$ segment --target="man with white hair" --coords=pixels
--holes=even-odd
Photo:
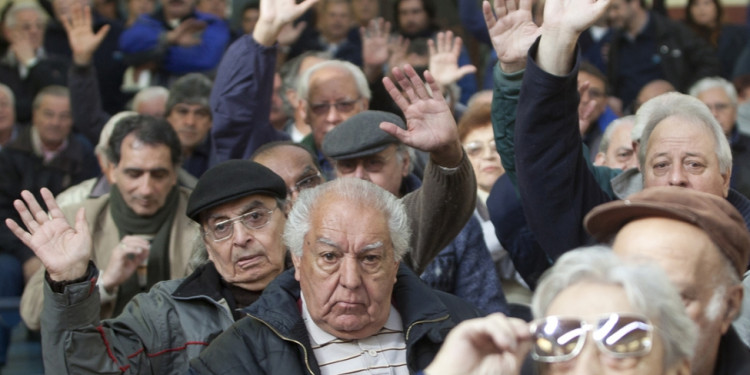
[[[750,136],[741,133],[737,127],[738,101],[737,91],[732,83],[720,77],[709,77],[699,81],[690,88],[689,94],[697,98],[707,105],[718,122],[729,142],[732,152],[732,173],[730,186],[750,198]]]
[[[635,120],[635,116],[628,116],[612,121],[604,132],[599,145],[599,149],[594,161],[594,165],[603,166],[625,170],[637,167],[637,160],[631,135]]]

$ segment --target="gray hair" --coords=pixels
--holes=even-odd
[[[627,116],[613,120],[607,127],[602,136],[599,146],[599,152],[606,153],[609,148],[610,143],[612,135],[616,129],[623,125],[631,124],[635,124],[635,116],[631,115]],[[631,139],[632,137],[632,130],[631,132]]]
[[[532,302],[532,309],[535,317],[541,317],[545,315],[548,308],[555,298],[566,289],[574,285],[585,282],[620,286],[625,292],[629,303],[659,327],[655,331],[661,338],[664,348],[663,363],[666,369],[686,358],[692,358],[697,341],[697,327],[687,315],[684,305],[679,295],[662,270],[650,264],[638,264],[624,261],[616,256],[608,246],[595,246],[587,248],[582,248],[565,253],[543,277],[535,292]]]
[[[643,129],[638,154],[638,159],[641,169],[644,170],[646,154],[649,139],[656,126],[662,121],[673,115],[693,124],[702,126],[713,134],[716,145],[715,150],[719,163],[720,174],[731,172],[732,160],[731,148],[721,127],[706,105],[699,100],[691,96],[674,92],[669,92],[656,97],[643,104],[636,114],[636,120],[633,132],[638,128]]]
[[[175,105],[183,103],[188,104],[194,104],[201,105],[205,107],[210,107],[209,103],[209,99],[212,87],[212,81],[207,77],[200,73],[190,73],[181,77],[171,85],[168,98],[166,104],[166,114],[170,113]]]
[[[104,159],[108,161],[107,157],[109,150],[109,140],[112,133],[116,125],[124,118],[137,115],[137,113],[132,111],[123,111],[116,114],[109,119],[105,124],[101,130],[99,140],[94,150],[96,154],[106,157]]]
[[[700,80],[691,86],[689,90],[689,95],[695,97],[696,97],[703,92],[711,89],[718,88],[722,89],[730,99],[733,106],[737,106],[738,97],[736,89],[732,83],[721,77],[708,77]]]
[[[315,64],[302,74],[298,82],[297,89],[298,97],[305,100],[309,100],[309,91],[310,79],[313,74],[321,69],[330,68],[334,68],[347,71],[355,81],[360,96],[368,100],[371,98],[371,93],[366,76],[359,67],[347,61],[337,60],[330,60]]]
[[[320,51],[307,51],[285,62],[280,68],[279,73],[282,79],[282,90],[297,90],[298,84],[300,77],[300,69],[305,59],[309,57],[316,57],[324,60],[328,60],[332,59],[332,55],[328,52]],[[292,117],[294,116],[294,107],[289,101],[286,95],[281,95],[283,104],[282,110],[287,116]]]
[[[6,85],[2,83],[0,83],[0,91],[4,92],[8,97],[10,102],[11,107],[15,107],[15,96],[12,90]]]
[[[142,89],[137,92],[133,99],[132,104],[132,110],[136,111],[140,103],[144,102],[148,102],[154,100],[158,98],[163,98],[167,99],[170,93],[169,90],[162,86],[150,86]]]
[[[297,257],[302,257],[304,238],[310,230],[313,212],[327,196],[333,196],[339,201],[356,202],[375,209],[380,212],[386,217],[391,240],[394,251],[394,259],[398,261],[404,256],[409,249],[411,230],[405,208],[402,202],[389,192],[370,182],[354,178],[339,178],[313,188],[302,191],[289,216],[283,235],[284,241],[288,249]]]
[[[46,25],[49,19],[47,13],[34,1],[26,1],[24,2],[20,2],[13,4],[6,14],[4,22],[4,26],[7,28],[12,28],[16,25],[17,21],[17,14],[22,11],[27,10],[32,10],[36,11],[39,16],[40,20]]]

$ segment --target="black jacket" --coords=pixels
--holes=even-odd
[[[259,300],[245,310],[250,318],[240,320],[219,337],[195,359],[191,361],[190,374],[321,374],[308,338],[308,334],[300,312],[300,288],[292,269],[283,273],[268,286]],[[399,269],[392,297],[394,306],[400,313],[403,321],[407,351],[407,364],[411,374],[424,369],[433,359],[450,330],[461,321],[480,316],[479,312],[457,297],[431,289],[420,281],[414,273],[402,264]]]

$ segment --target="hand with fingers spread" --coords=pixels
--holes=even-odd
[[[425,370],[425,375],[492,374],[509,375],[519,374],[525,357],[531,347],[531,337],[527,323],[519,319],[507,317],[498,313],[481,318],[464,321],[451,331],[434,360]]]
[[[446,32],[438,32],[436,40],[428,39],[429,53],[429,69],[438,84],[441,88],[453,84],[466,75],[476,72],[476,66],[470,65],[458,66],[458,60],[461,53],[462,41],[460,37],[454,35],[450,30]]]
[[[422,81],[412,66],[406,65],[403,70],[399,68],[392,68],[392,74],[402,91],[399,90],[391,79],[387,77],[382,80],[387,91],[405,115],[407,129],[405,130],[391,123],[381,123],[380,128],[389,133],[407,145],[431,153],[431,160],[438,165],[451,168],[458,166],[464,156],[458,137],[456,123],[446,101],[441,94],[436,81],[429,71],[424,72],[425,81]],[[425,83],[429,86],[431,93]]]
[[[123,237],[116,247],[112,250],[109,262],[102,273],[101,280],[102,285],[110,293],[118,286],[131,277],[141,263],[142,264],[148,258],[150,250],[150,244],[146,239],[137,236],[129,235]]]
[[[378,18],[370,21],[368,27],[360,27],[360,34],[362,42],[362,50],[363,64],[365,72],[369,70],[373,70],[379,73],[382,72],[382,67],[388,60],[390,56],[389,49],[389,39],[391,27],[390,22],[386,22],[383,18]]]
[[[73,60],[76,65],[83,66],[90,64],[94,53],[102,41],[109,31],[109,25],[103,26],[98,32],[94,33],[92,26],[92,18],[90,6],[82,7],[80,3],[75,3],[72,5],[71,16],[63,18],[63,25],[67,33],[68,39],[73,55]]]
[[[494,0],[494,16],[489,1],[484,0],[483,5],[483,11],[485,20],[493,46],[497,54],[502,70],[506,73],[512,73],[525,67],[528,50],[533,43],[541,34],[541,30],[533,21],[531,9],[532,0]]]
[[[295,0],[262,0],[259,7],[260,15],[255,29],[253,32],[253,37],[260,45],[271,46],[276,42],[282,29],[286,25],[291,23],[298,18],[319,0],[305,0],[298,4]]]
[[[44,265],[52,280],[57,281],[75,280],[85,275],[92,250],[92,241],[84,215],[83,207],[76,214],[75,228],[69,225],[50,191],[46,188],[41,188],[41,194],[49,212],[44,211],[31,192],[25,190],[21,193],[23,200],[14,200],[14,207],[18,212],[26,230],[13,220],[6,218],[6,224],[13,234],[34,252]]]

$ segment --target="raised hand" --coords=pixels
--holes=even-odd
[[[110,29],[109,25],[103,26],[96,34],[93,32],[90,6],[83,7],[77,2],[72,5],[71,17],[64,17],[62,21],[67,34],[69,43],[73,54],[73,60],[75,64],[81,66],[88,65],[91,61],[94,53]]]
[[[503,71],[508,73],[524,69],[529,48],[541,33],[541,29],[533,22],[531,10],[532,0],[521,0],[517,7],[516,0],[494,0],[495,15],[493,15],[489,1],[483,1],[483,11],[485,20],[493,46],[496,52]]]
[[[464,321],[451,331],[434,360],[425,370],[425,375],[492,374],[506,375],[513,374],[519,374],[525,357],[531,346],[529,329],[527,324],[519,319],[505,317],[501,314],[493,314],[486,317]]]
[[[388,48],[390,56],[388,61],[389,67],[401,67],[408,62],[407,57],[410,40],[404,37],[399,35],[399,36],[392,38],[388,43]]]
[[[382,70],[382,66],[388,61],[390,55],[388,46],[391,27],[390,22],[386,22],[383,18],[378,18],[370,21],[368,27],[360,27],[360,34],[362,41],[362,47],[363,65],[366,67],[371,67]]]
[[[56,281],[75,280],[85,275],[92,249],[91,237],[82,207],[76,214],[75,229],[69,225],[50,191],[46,188],[41,188],[41,194],[50,213],[45,212],[31,193],[25,190],[21,193],[23,200],[15,200],[13,204],[27,230],[24,229],[11,219],[6,219],[6,224],[13,234],[34,252],[44,265],[49,273],[51,279]]]
[[[277,37],[278,43],[283,46],[290,46],[296,42],[299,38],[304,29],[307,25],[306,21],[302,21],[296,24],[288,23],[281,28]]]
[[[402,129],[394,124],[385,122],[380,124],[380,128],[399,139],[403,144],[431,153],[431,158],[435,164],[445,167],[456,167],[461,162],[463,155],[461,145],[458,139],[457,128],[455,121],[447,103],[440,93],[439,87],[429,70],[424,73],[426,83],[430,86],[431,93],[411,65],[405,65],[403,70],[397,67],[392,69],[393,76],[404,93],[399,90],[391,79],[387,77],[383,79],[383,84],[390,95],[405,115],[407,130]]]
[[[437,33],[436,42],[432,39],[428,40],[429,54],[429,69],[438,84],[441,88],[451,85],[456,82],[464,76],[476,72],[476,66],[470,65],[458,66],[458,60],[461,52],[462,42],[461,38],[457,36],[455,38],[451,31]]]
[[[258,22],[252,36],[260,45],[270,46],[275,43],[283,27],[292,22],[299,17],[319,0],[305,0],[298,4],[293,0],[261,0],[259,8],[260,13]]]

